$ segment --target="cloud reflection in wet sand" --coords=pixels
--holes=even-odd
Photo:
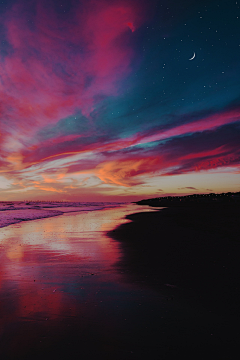
[[[86,340],[99,333],[99,328],[92,329],[92,324],[97,322],[103,326],[102,321],[106,323],[103,330],[109,332],[113,325],[106,314],[112,311],[114,307],[124,308],[129,305],[124,297],[126,293],[126,289],[121,288],[121,275],[112,266],[121,256],[121,250],[119,244],[106,236],[105,232],[126,221],[122,218],[127,214],[144,209],[132,204],[120,207],[76,214],[67,214],[57,217],[26,222],[1,229],[0,241],[1,253],[1,275],[0,279],[1,313],[2,318],[0,332],[2,336],[1,353],[14,359],[21,355],[27,356],[31,352],[42,351],[42,347],[46,346],[52,348],[52,342],[66,331],[67,326],[75,324],[78,333],[85,333],[84,338]],[[102,309],[98,310],[99,304]]]

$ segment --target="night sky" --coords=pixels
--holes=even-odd
[[[226,0],[144,0],[99,0],[93,1],[55,0],[8,1],[0,1],[0,155],[1,169],[0,180],[1,200],[18,200],[31,199],[83,201],[126,201],[157,196],[215,192],[240,191],[240,1]]]

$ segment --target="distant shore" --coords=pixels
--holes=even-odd
[[[181,207],[186,205],[189,206],[203,205],[209,204],[214,206],[216,204],[225,204],[240,205],[240,192],[228,192],[224,193],[218,193],[198,194],[194,194],[182,196],[165,196],[141,200],[135,203],[141,205],[160,206]]]

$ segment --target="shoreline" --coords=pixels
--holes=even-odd
[[[88,204],[83,202],[82,204],[78,202],[74,203],[61,203],[33,202],[32,203],[26,202],[14,202],[6,203],[0,202],[0,229],[11,225],[20,223],[24,221],[38,220],[52,217],[62,215],[66,213],[72,212],[95,211],[101,210],[105,208],[113,207],[114,208],[120,205],[118,203],[115,204],[111,203],[90,203]]]

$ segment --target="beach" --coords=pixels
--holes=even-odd
[[[240,252],[240,206],[236,204],[211,204],[186,204],[175,206],[170,206],[153,213],[139,213],[126,216],[132,222],[120,226],[109,234],[122,243],[126,254],[122,261],[118,264],[119,268],[128,269],[128,279],[140,282],[148,287],[167,294],[170,301],[189,301],[203,311],[201,321],[195,317],[195,328],[202,327],[202,334],[197,341],[202,346],[200,354],[210,351],[218,353],[221,359],[236,358],[232,349],[238,352],[237,347],[239,340],[239,320],[240,282],[239,278],[240,268],[239,256]],[[209,332],[209,336],[214,337],[215,344],[207,341],[205,331]],[[183,320],[182,328],[185,332],[187,324]],[[172,339],[172,346],[174,347],[175,339]],[[197,345],[194,350],[199,352]],[[202,322],[205,322],[205,330]]]
[[[210,359],[214,356],[220,359],[237,359],[239,354],[239,302],[240,298],[239,283],[239,206],[189,206],[161,208],[129,204],[108,207],[103,204],[96,210],[85,205],[84,211],[74,212],[69,211],[58,216],[12,224],[1,229],[1,277],[0,298],[1,302],[0,355],[5,360],[27,359],[38,360],[72,356],[87,359],[97,358],[102,359],[175,359],[181,356],[188,359]],[[58,206],[47,211],[61,211]]]

